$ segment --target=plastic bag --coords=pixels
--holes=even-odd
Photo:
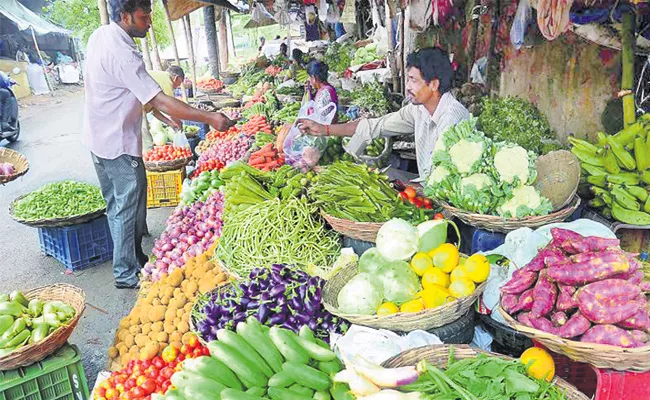
[[[520,0],[512,25],[510,32],[510,41],[518,51],[524,43],[524,36],[529,25],[532,19],[532,11],[529,0]]]
[[[283,147],[286,163],[300,169],[307,170],[313,167],[317,164],[327,147],[327,138],[308,135],[303,135],[297,126],[297,121],[292,126],[284,142]],[[336,105],[332,103],[321,109],[313,100],[304,103],[299,112],[297,120],[307,119],[312,120],[318,123],[328,125],[333,121],[337,111]]]
[[[176,146],[190,148],[190,145],[188,140],[186,136],[183,131],[177,131],[174,137],[173,144]]]
[[[340,11],[338,6],[334,4],[330,4],[328,10],[326,18],[326,22],[329,23],[334,24],[339,22],[340,20]]]

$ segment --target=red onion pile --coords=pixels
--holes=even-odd
[[[243,135],[241,135],[231,139],[220,139],[201,155],[198,160],[197,165],[201,164],[208,160],[213,159],[223,162],[225,165],[243,158],[253,143],[253,138]]]
[[[154,245],[152,252],[156,261],[145,264],[142,274],[154,281],[159,280],[162,274],[167,274],[185,265],[187,260],[203,253],[209,249],[216,239],[220,237],[222,229],[222,216],[224,201],[224,195],[218,191],[212,194],[205,202],[198,201],[190,206],[177,207],[167,221],[166,228]]]

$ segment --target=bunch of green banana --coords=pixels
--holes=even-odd
[[[644,114],[638,121],[614,135],[607,135],[601,132],[597,133],[597,139],[595,143],[573,137],[568,139],[572,147],[571,152],[580,160],[583,174],[582,184],[587,185],[590,191],[595,197],[589,202],[590,206],[598,209],[605,217],[614,219],[627,224],[638,225],[650,225],[650,115]]]
[[[41,341],[58,328],[68,323],[76,314],[76,310],[64,302],[58,301],[45,302],[38,299],[27,300],[21,292],[15,291],[10,294],[0,294],[0,358],[23,346]]]

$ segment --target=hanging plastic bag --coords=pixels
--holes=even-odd
[[[532,20],[532,11],[529,0],[520,0],[516,12],[510,32],[510,41],[518,51],[524,43],[524,38],[526,31]]]
[[[190,148],[190,145],[188,140],[184,132],[181,130],[182,131],[177,131],[174,137],[173,144],[176,146],[181,147]]]
[[[324,23],[327,19],[328,5],[327,0],[318,0],[318,14],[320,21]]]
[[[335,24],[339,22],[340,20],[340,11],[338,6],[334,4],[330,4],[329,7],[327,14],[327,18],[326,20],[328,23]]]
[[[255,3],[253,6],[251,14],[251,19],[256,22],[261,22],[267,19],[273,19],[273,15],[270,14],[263,4],[259,3]]]
[[[313,167],[317,164],[327,147],[327,138],[308,135],[303,135],[297,126],[297,121],[292,126],[284,142],[283,147],[286,163],[300,169],[307,170]],[[333,121],[337,111],[336,105],[332,102],[323,108],[319,108],[316,102],[311,100],[303,104],[299,112],[297,120],[309,119],[318,123],[328,125]]]

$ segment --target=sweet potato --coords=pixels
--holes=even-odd
[[[571,338],[579,336],[585,333],[591,326],[590,322],[582,313],[578,311],[562,326],[560,327],[558,332],[559,336],[566,338]]]
[[[650,281],[642,281],[642,282],[638,284],[639,288],[644,292],[646,293],[650,293]]]
[[[631,330],[630,333],[638,343],[637,347],[640,347],[640,345],[644,345],[650,340],[650,336],[645,332],[638,330]]]
[[[533,295],[533,290],[532,288],[525,291],[519,296],[518,301],[511,311],[513,313],[523,311],[531,311],[534,302]]]
[[[575,263],[583,263],[595,258],[608,257],[617,256],[618,257],[627,259],[629,263],[629,257],[627,253],[620,249],[611,249],[604,251],[599,251],[587,252],[573,255],[569,258]]]
[[[598,257],[594,257],[586,261],[573,264],[566,264],[558,266],[549,267],[548,272],[549,277],[555,282],[570,285],[582,285],[610,278],[618,274],[627,272],[630,266],[628,260],[622,253],[610,252],[605,252]]]
[[[648,310],[644,307],[640,307],[640,309],[631,317],[616,324],[618,326],[623,328],[630,329],[645,331],[650,331],[650,318],[648,315]]]
[[[552,238],[551,244],[556,247],[564,249],[566,247],[571,248],[571,243],[580,241],[584,239],[583,236],[575,232],[566,229],[558,228],[552,228],[551,231]]]
[[[556,301],[558,290],[556,285],[552,282],[550,280],[547,274],[547,270],[541,270],[538,280],[533,290],[533,300],[534,300],[531,311],[531,316],[534,318],[545,316],[550,313],[554,306]]]
[[[559,333],[559,328],[555,327],[552,322],[548,319],[544,317],[537,318],[531,317],[530,320],[534,328],[542,331],[556,335]]]
[[[597,282],[591,283],[580,289],[580,292],[588,292],[594,295],[599,295],[599,297],[614,299],[636,300],[641,299],[641,291],[639,287],[624,280],[618,279],[607,279]]]
[[[575,232],[560,228],[552,228],[551,232],[553,239],[552,243],[558,247],[571,254],[577,254],[592,251],[604,250],[611,247],[618,247],[621,242],[617,239],[609,239],[593,236],[585,237]]]
[[[517,269],[513,274],[512,279],[505,284],[501,289],[501,292],[505,294],[519,294],[530,288],[534,284],[537,279],[538,275],[537,273],[531,271],[527,271],[523,269]]]
[[[547,246],[547,247],[539,251],[537,255],[523,268],[528,271],[538,272],[546,267],[545,261],[547,257],[556,256],[554,257],[564,256],[564,254],[561,250],[551,246]]]
[[[518,302],[519,296],[514,294],[505,294],[501,296],[501,305],[504,310],[510,314],[514,313],[513,312],[513,309],[516,307]]]
[[[591,328],[582,336],[581,341],[586,342],[610,345],[626,348],[636,347],[637,342],[630,332],[612,325],[605,324],[607,325],[596,325]]]
[[[598,324],[615,324],[625,320],[634,316],[642,305],[639,300],[639,288],[623,280],[615,279],[609,279],[604,281],[593,283],[586,286],[579,290],[577,294],[578,305],[581,312],[591,321]]]
[[[573,286],[558,284],[559,292],[558,297],[556,303],[556,310],[561,311],[567,311],[572,310],[578,307],[577,301],[573,296],[576,290],[577,289]]]
[[[568,319],[568,318],[565,312],[561,311],[556,311],[551,314],[550,319],[553,324],[557,327],[561,327],[565,325],[567,323]]]
[[[569,264],[573,264],[573,260],[560,250],[554,250],[545,254],[544,261],[546,267],[557,267]]]
[[[520,313],[517,317],[518,322],[522,323],[524,325],[529,327],[533,327],[532,321],[531,320],[530,313],[526,312],[522,313]]]
[[[640,270],[638,270],[635,272],[629,277],[627,279],[628,282],[635,285],[639,285],[643,280],[645,276],[644,272]]]

